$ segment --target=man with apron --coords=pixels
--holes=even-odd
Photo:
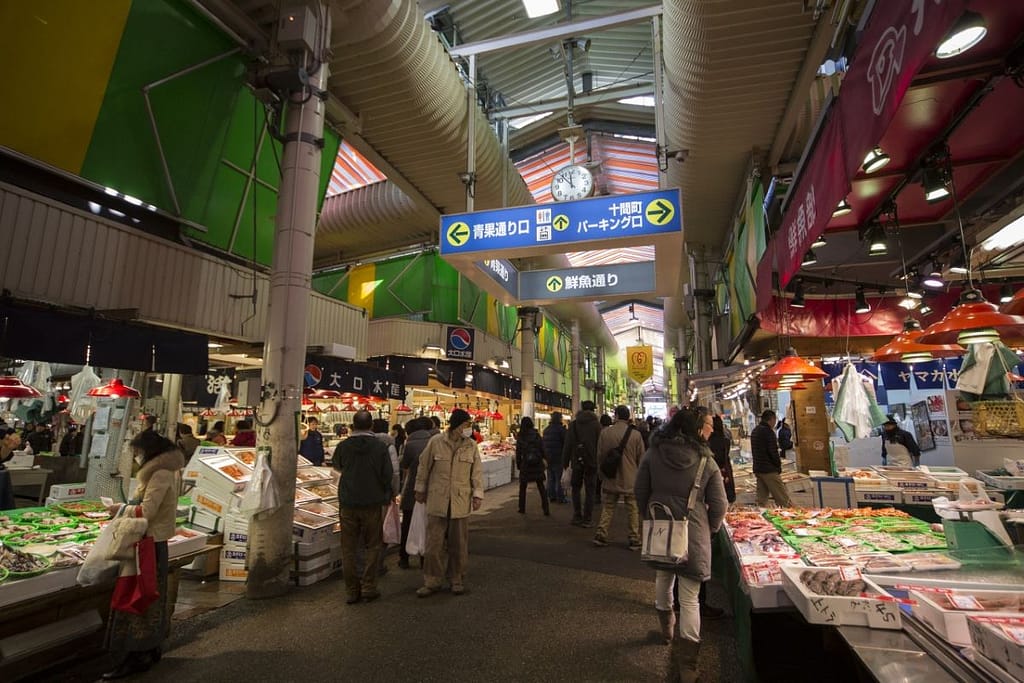
[[[883,464],[901,467],[917,467],[920,463],[920,450],[913,436],[908,432],[899,427],[898,423],[893,415],[889,415],[883,426],[882,443],[882,450],[881,455]]]

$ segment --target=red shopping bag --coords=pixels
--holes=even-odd
[[[134,571],[125,571],[118,577],[111,600],[111,609],[139,615],[143,615],[152,603],[159,599],[159,590],[157,580],[157,573],[155,543],[152,536],[145,536],[135,544],[136,553]]]

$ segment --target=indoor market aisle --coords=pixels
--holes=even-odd
[[[653,605],[653,575],[626,546],[625,509],[618,511],[608,548],[592,546],[593,530],[570,526],[571,505],[552,505],[552,517],[542,517],[536,490],[531,491],[525,516],[516,513],[517,483],[489,492],[483,509],[473,517],[470,538],[470,570],[464,597],[443,593],[421,600],[413,594],[421,584],[419,571],[396,569],[397,556],[388,556],[389,573],[380,580],[381,600],[348,607],[340,575],[277,600],[258,602],[240,599],[218,609],[174,622],[169,648],[159,666],[137,680],[186,682],[235,681],[516,681],[549,680],[596,681],[664,681],[668,674],[669,648],[658,642]],[[705,623],[701,668],[709,681],[740,681],[731,618]],[[55,673],[48,681],[93,681],[106,663],[93,661]],[[711,602],[721,606],[724,594],[712,585]]]

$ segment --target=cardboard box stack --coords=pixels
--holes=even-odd
[[[291,578],[300,586],[310,585],[325,579],[341,569],[339,507],[337,495],[338,472],[328,468],[308,466],[308,462],[306,466],[300,466],[297,471],[296,507],[293,531],[295,562]]]

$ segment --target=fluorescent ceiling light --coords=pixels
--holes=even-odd
[[[224,347],[222,346],[224,345],[214,342],[209,342],[208,344],[208,348],[215,349]]]
[[[1024,241],[1024,214],[1002,228],[997,232],[984,240],[980,245],[983,250],[988,251],[1003,251],[1016,246]]]
[[[653,96],[649,95],[641,95],[618,100],[618,103],[623,104],[636,106],[651,107],[655,107],[655,100]]]
[[[988,34],[983,18],[977,13],[968,11],[964,13],[938,47],[935,55],[940,59],[948,59],[965,52],[980,42]]]
[[[557,12],[560,8],[557,0],[523,0],[524,7],[529,18],[536,18]]]
[[[551,115],[551,112],[542,112],[542,113],[521,117],[514,118],[508,120],[509,127],[515,130],[521,129],[531,124]]]

